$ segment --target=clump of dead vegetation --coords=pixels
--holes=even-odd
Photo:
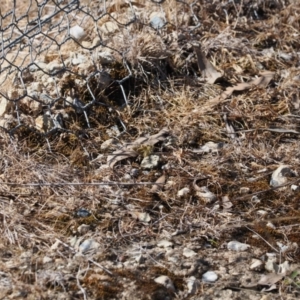
[[[299,26],[297,1],[184,1],[167,0],[163,1],[107,1],[105,10],[101,1],[82,1],[82,9],[74,12],[75,20],[86,20],[79,24],[90,34],[84,42],[70,40],[61,46],[59,55],[50,47],[43,63],[48,64],[57,59],[66,62],[69,52],[79,53],[88,59],[86,68],[73,64],[68,65],[67,71],[49,76],[55,81],[49,94],[52,99],[51,105],[32,105],[38,101],[13,101],[2,117],[1,132],[0,214],[1,294],[8,298],[21,297],[51,299],[196,299],[215,299],[219,294],[231,299],[256,297],[256,289],[273,291],[275,297],[294,299],[299,296],[299,185],[299,79]],[[266,268],[249,269],[251,259],[263,260],[269,252],[274,252],[279,266],[285,261],[291,266],[284,271],[269,269],[270,275],[259,281],[259,276],[268,272]],[[15,81],[9,76],[3,95],[22,98],[22,82],[28,86],[39,81],[40,72],[29,76]],[[187,292],[186,279],[192,276],[200,280],[203,273],[212,269],[217,270],[221,276],[215,285],[204,284],[192,293]],[[167,259],[167,254],[182,248],[192,247],[197,254],[195,261],[178,263]],[[291,171],[284,186],[275,187],[270,184],[271,174],[281,165],[288,165]],[[252,251],[232,257],[224,245],[233,239],[248,244]],[[174,290],[159,284],[153,280],[162,275],[167,276],[174,283]],[[159,240],[172,241],[171,249],[155,252]],[[236,281],[234,271],[245,281],[252,279],[252,287]],[[9,11],[9,3],[1,1],[1,9]],[[98,56],[98,52],[106,54],[105,58]],[[241,260],[248,262],[240,268]]]

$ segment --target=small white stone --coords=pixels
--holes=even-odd
[[[130,213],[133,218],[137,219],[142,222],[145,223],[147,223],[151,221],[151,218],[149,214],[144,212],[132,211]]]
[[[231,241],[227,244],[227,248],[230,250],[237,251],[243,251],[247,250],[250,246],[250,245],[238,242],[239,241]]]
[[[82,243],[80,244],[79,248],[79,252],[83,254],[90,250],[96,249],[99,248],[100,244],[96,242],[92,239],[88,239],[86,240]]]
[[[267,213],[267,211],[263,210],[258,210],[256,213],[261,216],[265,216]]]
[[[193,257],[197,254],[196,252],[188,248],[184,248],[183,251],[183,255],[188,258]]]
[[[209,271],[205,273],[202,276],[202,280],[205,282],[214,282],[218,279],[218,275],[213,271]]]
[[[79,40],[79,41],[83,39],[86,35],[86,34],[83,28],[77,25],[76,25],[70,29],[70,35],[77,40]]]
[[[250,188],[246,187],[241,187],[239,192],[241,193],[239,194],[248,194],[250,192]]]
[[[258,268],[262,266],[263,262],[261,260],[257,259],[252,259],[250,267],[250,270],[253,270]]]
[[[164,286],[168,289],[172,291],[175,291],[175,288],[173,283],[171,279],[167,276],[161,275],[163,276],[156,277],[154,281],[159,284],[163,285]]]
[[[293,173],[289,165],[280,165],[272,174],[272,176],[270,181],[270,185],[274,187],[276,187],[284,184],[287,183],[288,177],[292,175],[293,175]]]
[[[178,197],[182,197],[186,195],[190,192],[190,189],[187,187],[184,188],[178,191],[177,195]]]
[[[165,23],[164,19],[159,16],[156,16],[156,15],[152,17],[150,21],[151,26],[155,29],[159,29],[162,28],[165,24]]]
[[[299,186],[297,185],[291,185],[291,189],[294,191],[295,191],[299,190]]]
[[[223,147],[224,144],[220,142],[218,143],[216,143],[211,141],[209,142],[208,142],[200,148],[203,153],[216,152]]]
[[[151,155],[146,157],[142,160],[141,165],[141,167],[144,169],[151,169],[157,166],[159,162],[160,158],[158,155]]]
[[[158,242],[157,245],[158,247],[165,248],[169,248],[173,246],[173,243],[167,240],[162,240]]]
[[[209,190],[206,186],[202,186],[204,187],[200,187],[199,189],[196,193],[196,195],[206,202],[210,203],[211,202],[215,201],[217,199],[216,195]]]
[[[46,256],[44,257],[43,258],[43,264],[45,264],[49,263],[53,261],[52,258],[51,258],[47,256]]]
[[[192,295],[195,294],[200,285],[199,279],[198,281],[194,276],[192,276],[186,279],[187,282],[188,294]]]

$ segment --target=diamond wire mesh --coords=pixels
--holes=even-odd
[[[167,23],[163,16],[163,6],[164,0],[158,1],[150,0],[143,2],[121,1],[98,1],[60,0],[28,1],[22,4],[15,0],[1,3],[0,29],[1,38],[0,51],[0,127],[11,136],[22,126],[37,131],[46,138],[53,132],[70,131],[70,127],[65,125],[69,117],[66,113],[66,108],[83,117],[86,129],[92,126],[89,115],[94,105],[99,104],[99,94],[114,81],[122,96],[119,105],[124,106],[128,105],[127,92],[122,85],[132,76],[132,70],[128,63],[127,55],[134,39],[132,35],[134,29],[137,33],[140,27],[145,25],[152,30],[152,38],[156,35],[160,35]],[[141,9],[150,3],[154,6],[159,13],[152,18],[151,22],[139,19]],[[197,1],[188,3],[177,0],[176,4],[187,6],[188,17],[194,19],[194,29],[200,24],[193,10],[193,6]],[[111,77],[112,65],[116,60],[120,61],[119,67],[123,69],[122,76]],[[119,14],[118,10],[123,11],[126,5],[126,14]],[[117,43],[116,39],[120,39],[120,47],[114,47]],[[122,27],[123,40],[118,34]],[[138,14],[135,5],[140,8]],[[153,56],[162,54],[155,52]],[[106,102],[99,105],[107,106]],[[125,124],[120,120],[125,130]]]

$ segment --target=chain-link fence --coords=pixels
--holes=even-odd
[[[189,3],[180,1],[109,1],[50,0],[18,2],[16,0],[9,2],[1,1],[0,107],[0,127],[11,136],[25,129],[48,138],[54,132],[72,131],[73,127],[91,128],[100,122],[97,114],[91,115],[94,107],[106,108],[106,113],[115,111],[110,104],[113,102],[119,106],[127,106],[129,90],[123,85],[138,72],[143,75],[146,83],[152,75],[153,66],[156,66],[155,76],[159,79],[167,77],[164,61],[171,55],[167,45],[174,43],[174,33],[179,27],[192,25],[193,29],[199,27],[199,21],[193,8],[197,1]],[[118,117],[119,123],[125,131],[126,125]],[[171,37],[171,42],[163,39],[167,35]],[[179,13],[173,14],[176,5]],[[74,125],[78,119],[80,124]],[[175,4],[171,10],[170,4]],[[176,41],[178,36],[176,31]]]
[[[1,0],[0,105],[0,127],[11,136],[21,133],[25,136],[33,132],[39,136],[44,136],[46,140],[56,132],[73,132],[80,129],[96,128],[99,124],[108,126],[108,115],[113,116],[110,123],[117,122],[120,131],[126,130],[126,125],[122,120],[114,107],[122,107],[131,104],[131,98],[137,91],[136,85],[138,81],[146,86],[154,82],[159,87],[171,76],[183,77],[187,75],[196,76],[198,71],[197,64],[192,46],[188,45],[189,40],[201,39],[201,30],[217,31],[204,19],[211,18],[224,19],[224,25],[231,11],[241,13],[252,13],[255,18],[257,14],[254,6],[239,6],[234,2],[214,4],[209,1],[183,1],[179,0],[159,1],[149,0],[145,1],[65,0],[30,0],[20,3],[16,1],[5,1]],[[207,44],[207,49],[214,46]]]

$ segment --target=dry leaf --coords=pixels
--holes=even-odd
[[[216,97],[212,99],[207,102],[205,107],[206,109],[210,109],[222,101],[226,99],[231,96],[234,91],[240,91],[249,90],[250,88],[257,87],[266,87],[272,79],[275,73],[273,72],[267,71],[260,74],[263,75],[259,77],[254,79],[247,83],[240,83],[232,87],[228,87],[221,95]]]
[[[163,128],[160,132],[156,134],[149,137],[143,137],[139,138],[135,141],[132,143],[126,145],[119,150],[113,152],[113,154],[108,156],[107,161],[108,167],[113,168],[116,163],[127,158],[134,157],[138,156],[138,152],[135,150],[139,147],[143,145],[147,145],[152,146],[161,141],[165,140],[166,136],[168,135],[169,131],[167,128]]]
[[[261,77],[256,78],[253,80],[247,83],[240,83],[232,87],[228,87],[220,96],[215,98],[216,99],[218,99],[218,101],[224,100],[230,96],[235,91],[242,91],[247,90],[251,88],[256,86],[261,87],[266,87],[274,76],[274,72],[272,72],[266,71],[268,72],[263,72]]]
[[[222,77],[222,74],[215,69],[215,68],[205,56],[202,52],[201,49],[201,47],[199,43],[193,43],[192,45],[196,53],[198,62],[198,66],[201,72],[203,77],[208,83],[213,84],[217,81],[216,80]]]
[[[275,284],[281,280],[281,279],[285,276],[274,273],[270,273],[272,274],[263,275],[260,280],[259,280],[257,284],[259,285],[263,285],[272,286],[274,284]]]
[[[166,180],[166,176],[164,175],[161,176],[157,179],[155,183],[151,189],[151,192],[154,193],[159,192],[157,191],[161,190],[162,186],[164,185]]]

